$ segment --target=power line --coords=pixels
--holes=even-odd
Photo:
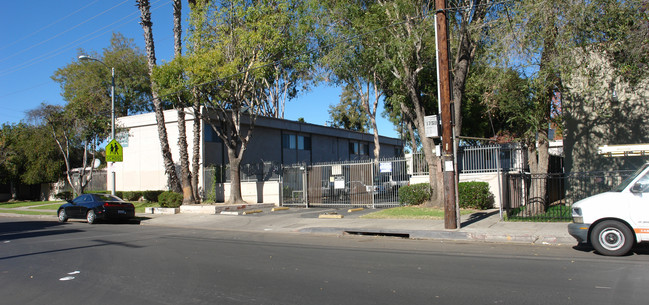
[[[0,60],[1,63],[7,60],[23,53],[29,50],[41,45],[58,37],[74,29],[79,27],[84,24],[110,11],[120,6],[129,1],[130,0],[126,0],[96,15],[87,19],[84,21],[64,31],[50,37],[29,47],[28,47]]]
[[[317,51],[306,51],[291,57],[283,58],[270,63],[242,71],[233,74],[218,78],[202,83],[190,86],[187,87],[168,94],[159,96],[160,100],[168,97],[176,95],[184,91],[205,86],[239,76],[245,73],[252,72],[266,67],[273,66],[285,61],[292,60],[301,56],[310,54]],[[346,38],[341,39],[333,42],[328,45],[320,47],[317,52],[335,45],[345,42],[356,40],[370,35],[394,26],[402,25],[412,20],[420,19],[422,20],[434,15],[436,13],[433,11],[420,16],[410,18],[399,22],[395,22],[377,29]],[[496,5],[515,1],[513,0],[504,0],[496,2],[486,3],[475,5],[460,6],[444,9],[441,11],[450,11]]]
[[[99,1],[100,0],[96,0],[92,2],[73,12],[37,30],[28,35],[24,36],[17,40],[4,46],[0,47],[0,50],[3,50],[20,42],[35,35],[48,28],[72,16]]]
[[[85,43],[93,40],[108,32],[123,26],[133,21],[137,20],[139,16],[134,17],[127,20],[124,20],[138,13],[136,10],[134,12],[119,19],[105,26],[83,36],[63,46],[49,52],[36,57],[34,57],[27,61],[4,70],[0,71],[0,77],[3,77],[15,72],[19,71],[56,56],[69,50],[70,49],[78,46],[77,42]],[[151,10],[154,11],[170,3],[172,1],[168,1]],[[119,26],[111,27],[112,26],[119,23]],[[84,38],[94,35],[94,36],[87,39]],[[158,0],[157,3],[164,0]],[[98,32],[102,33],[97,34]]]

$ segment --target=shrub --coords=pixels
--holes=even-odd
[[[183,195],[172,191],[168,191],[161,193],[158,197],[158,203],[159,203],[161,207],[174,208],[175,208],[179,207],[182,203],[183,199]]]
[[[55,198],[62,200],[70,200],[74,199],[72,197],[73,195],[71,191],[62,191],[64,192],[57,193],[55,196]]]
[[[160,194],[164,192],[165,191],[147,190],[149,191],[144,191],[143,190],[142,195],[147,202],[158,202],[158,198]]]
[[[142,192],[140,191],[127,191],[123,192],[123,197],[120,197],[123,199],[127,201],[138,201],[142,196]]]
[[[488,183],[484,182],[461,182],[458,186],[458,194],[459,204],[460,208],[467,208],[478,209],[483,210],[488,209],[493,207],[494,199],[493,194],[489,191],[489,187]]]
[[[404,186],[399,189],[399,200],[401,205],[419,205],[430,199],[432,193],[432,189],[428,183],[421,183],[412,185]]]

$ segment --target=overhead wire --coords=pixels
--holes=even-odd
[[[85,35],[54,50],[36,57],[34,57],[27,61],[9,68],[0,71],[0,77],[3,77],[49,59],[69,50],[70,49],[78,46],[77,42],[85,43],[93,40],[108,32],[123,26],[139,18],[139,16],[136,16],[127,20],[126,19],[140,12],[134,10],[134,12],[123,17],[105,26]],[[152,9],[154,11],[172,2],[168,1]],[[164,0],[159,0],[153,3],[155,4]],[[112,26],[119,23],[121,23],[117,26]],[[95,36],[88,38],[88,37],[93,35]]]
[[[33,32],[18,39],[13,42],[0,47],[0,50],[3,50],[20,42],[35,35],[52,26],[74,15],[92,5],[99,1],[100,0],[96,0],[90,3],[89,3],[75,11],[39,29]]]
[[[69,32],[96,18],[97,18],[106,13],[120,6],[129,1],[130,0],[126,0],[94,16],[87,19],[80,23],[46,39],[28,47],[21,50],[0,60],[0,63],[23,53],[34,48],[54,39],[59,37],[64,34]]]
[[[285,61],[301,57],[301,56],[310,54],[315,51],[306,51],[294,56],[280,59],[273,62],[245,70],[229,75],[214,79],[213,80],[190,86],[165,95],[159,96],[160,99],[162,99],[174,96],[184,91],[205,86],[236,77],[245,73],[252,72],[266,67],[273,66]],[[413,17],[408,19],[393,23],[374,30],[363,33],[350,37],[341,39],[330,44],[322,47],[319,49],[324,49],[334,45],[348,41],[352,41],[356,39],[361,39],[367,36],[389,28],[407,23],[411,19],[425,19],[434,15],[437,11],[433,10],[421,16]],[[476,5],[471,5],[452,7],[447,8],[440,11],[454,11],[464,9],[468,9],[483,6],[490,6],[515,1],[513,0],[504,0]]]

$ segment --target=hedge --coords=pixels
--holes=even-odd
[[[430,199],[432,192],[432,190],[429,183],[422,183],[420,184],[416,184],[404,186],[399,189],[399,200],[401,205],[420,205]]]
[[[485,182],[461,182],[458,186],[458,194],[459,204],[460,208],[467,208],[485,210],[493,207],[494,202],[494,198],[493,194],[489,190],[489,184]]]
[[[161,207],[172,208],[176,208],[181,206],[182,204],[183,199],[183,195],[172,191],[165,191],[158,196],[158,203],[159,203]]]

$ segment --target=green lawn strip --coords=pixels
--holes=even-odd
[[[33,206],[59,202],[61,204],[64,202],[54,201],[28,201],[30,202],[25,202],[5,203],[0,203],[0,208],[4,209],[8,208],[27,207]]]
[[[25,215],[56,215],[55,211],[50,212],[44,211],[36,211],[22,210],[10,209],[6,209],[0,208],[0,213],[22,214]]]
[[[64,203],[56,203],[58,204],[45,205],[41,206],[37,206],[29,207],[29,209],[34,209],[51,210],[56,210]]]
[[[131,202],[134,204],[136,213],[144,213],[146,207],[160,207],[159,203],[155,202]]]
[[[376,219],[444,219],[444,209],[436,208],[413,206],[405,206],[401,207],[397,207],[378,211],[361,216],[361,218]],[[471,214],[477,212],[477,210],[465,210],[463,208],[460,212],[461,215]]]

